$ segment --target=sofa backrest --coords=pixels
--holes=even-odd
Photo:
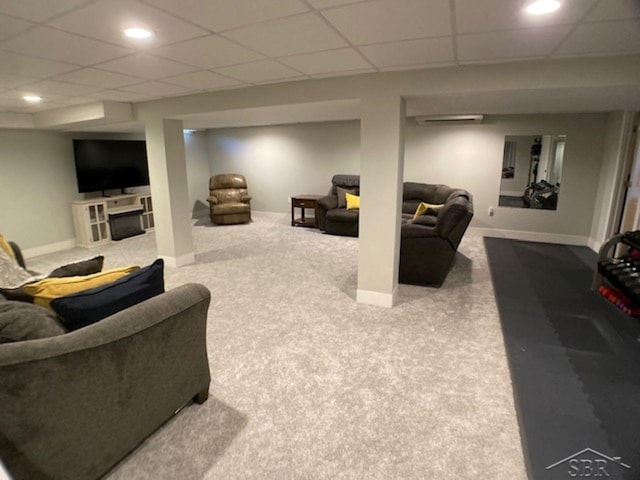
[[[210,177],[209,187],[210,189],[210,195],[215,196],[220,204],[227,203],[234,203],[241,202],[243,197],[248,195],[246,180],[244,176],[240,174],[221,174]]]
[[[360,179],[359,175],[343,174],[338,174],[333,176],[332,181],[332,185],[329,192],[329,195],[336,195],[336,187],[339,187],[350,190],[355,190],[357,195],[359,195],[359,189]]]
[[[445,204],[449,201],[457,197],[464,197],[470,200],[470,194],[465,190],[454,188],[440,184],[429,184],[413,182],[405,182],[403,185],[403,199],[402,212],[408,214],[413,214],[421,202],[433,204]]]

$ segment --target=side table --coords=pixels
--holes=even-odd
[[[305,227],[318,228],[317,219],[315,212],[317,202],[323,195],[310,195],[304,194],[291,197],[291,226],[301,226]],[[314,209],[314,216],[308,219],[305,215],[305,209]],[[301,216],[296,219],[295,212],[296,207],[301,210]]]

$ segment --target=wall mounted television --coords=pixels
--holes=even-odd
[[[78,189],[80,193],[96,192],[101,191],[120,189],[124,192],[124,188],[149,185],[148,167],[145,141],[123,140],[73,140]]]

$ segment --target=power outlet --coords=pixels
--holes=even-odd
[[[494,216],[494,207],[492,206],[491,205],[488,209],[488,216]]]

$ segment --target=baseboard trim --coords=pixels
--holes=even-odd
[[[194,263],[195,261],[195,253],[191,252],[191,253],[187,254],[177,257],[160,255],[159,258],[163,259],[167,267],[177,268]]]
[[[505,238],[520,240],[561,244],[570,245],[589,246],[589,238],[585,236],[558,234],[542,232],[524,231],[516,230],[498,229],[475,227],[470,227],[468,231],[488,237]]]
[[[365,304],[389,308],[394,307],[397,291],[397,285],[391,294],[383,293],[374,291],[362,290],[358,289],[356,299],[357,303]]]
[[[37,247],[29,248],[23,250],[22,253],[25,259],[31,258],[39,256],[57,252],[71,249],[76,247],[76,239],[69,239],[67,240]]]
[[[588,247],[594,251],[594,252],[599,253],[600,248],[604,242],[592,238],[588,238]]]

